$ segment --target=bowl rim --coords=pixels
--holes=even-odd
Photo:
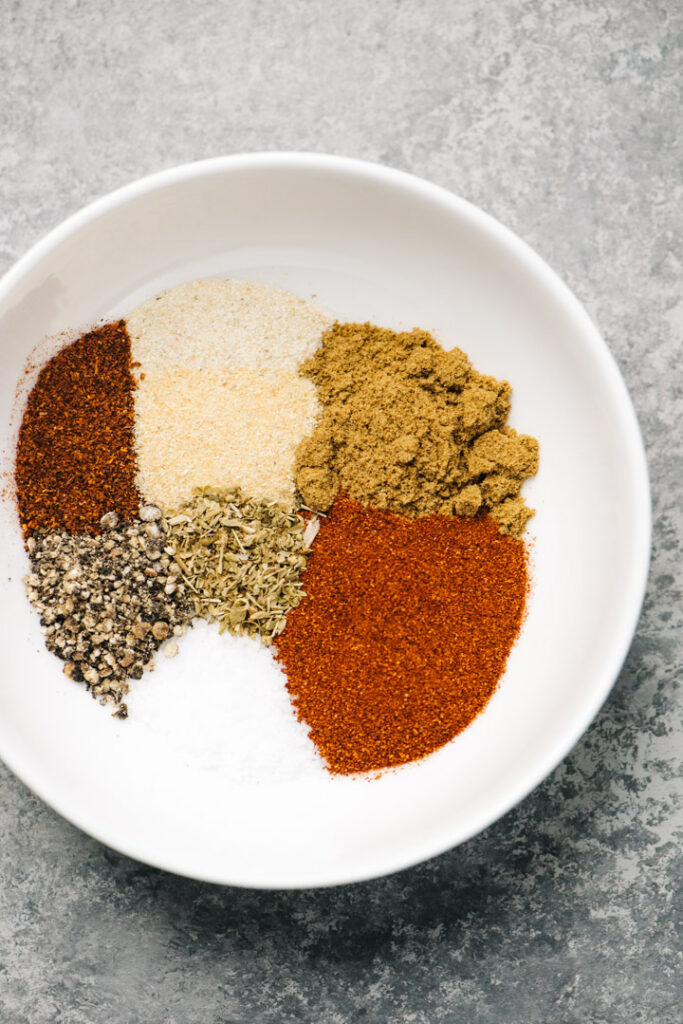
[[[53,792],[50,781],[26,761],[0,726],[0,758],[32,792],[80,830],[122,854],[152,866],[200,881],[258,889],[299,889],[349,884],[387,875],[416,865],[472,838],[511,810],[543,781],[569,753],[592,723],[616,682],[631,645],[643,604],[649,572],[652,524],[650,487],[645,449],[634,407],[616,362],[600,332],[577,297],[548,264],[525,241],[491,215],[451,191],[408,172],[362,159],[311,152],[269,151],[220,156],[178,165],[144,176],[93,201],[66,218],[33,245],[0,279],[0,304],[5,300],[25,275],[69,237],[112,210],[155,190],[208,175],[255,170],[311,170],[335,172],[385,185],[394,185],[440,204],[475,225],[532,270],[572,319],[601,365],[614,402],[619,408],[626,446],[630,454],[629,471],[634,500],[631,510],[637,540],[632,551],[629,585],[622,592],[619,628],[614,630],[609,659],[595,677],[590,696],[566,728],[562,742],[557,744],[496,801],[487,802],[478,814],[470,816],[464,829],[459,821],[445,822],[443,828],[427,839],[418,836],[408,852],[390,853],[370,871],[352,870],[341,876],[312,878],[307,880],[275,879],[271,882],[210,876],[192,869],[181,857],[152,855],[149,850],[130,842],[121,842],[105,828],[93,828],[60,792]]]

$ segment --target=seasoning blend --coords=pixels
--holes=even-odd
[[[369,324],[334,324],[308,303],[283,291],[248,282],[211,280],[184,284],[148,301],[123,320],[96,328],[57,354],[42,370],[26,405],[16,456],[17,502],[32,570],[26,581],[29,599],[40,616],[47,647],[64,661],[64,672],[125,718],[129,679],[139,679],[159,648],[172,658],[179,638],[195,617],[218,623],[246,669],[274,653],[272,689],[284,669],[294,711],[331,773],[350,774],[403,765],[439,749],[468,725],[492,697],[522,623],[528,587],[527,554],[521,536],[532,513],[520,495],[522,483],[538,470],[538,442],[509,428],[510,384],[478,373],[462,350],[444,351],[427,331],[394,332]],[[176,672],[175,695],[181,703],[191,699]],[[292,715],[288,733],[300,744],[303,731]],[[263,642],[252,659],[249,637]]]

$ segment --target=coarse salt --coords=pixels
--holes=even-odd
[[[286,678],[269,649],[254,639],[219,633],[217,628],[199,620],[182,640],[178,657],[158,662],[154,672],[145,675],[136,683],[127,699],[130,712],[127,728],[142,731],[149,739],[196,769],[218,774],[227,781],[243,784],[282,784],[296,779],[325,777],[327,772],[308,735],[307,727],[298,721],[286,689]]]

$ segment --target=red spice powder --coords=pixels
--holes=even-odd
[[[105,512],[114,511],[127,520],[137,514],[140,502],[135,482],[134,411],[130,340],[122,320],[89,332],[56,354],[41,371],[28,399],[19,433],[15,469],[18,509],[25,537],[38,530],[96,534],[100,531],[99,520]]]
[[[287,672],[288,688],[299,718],[309,726],[311,738],[333,773],[349,773],[386,768],[419,759],[447,743],[476,717],[493,694],[522,623],[528,586],[526,550],[523,541],[499,534],[497,524],[486,515],[471,519],[436,516],[412,520],[361,505],[340,495],[323,521],[302,581],[307,596],[288,617],[285,631],[274,641],[278,658]]]

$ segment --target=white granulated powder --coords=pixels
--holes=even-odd
[[[293,469],[296,449],[300,441],[311,431],[320,409],[314,384],[290,371],[275,372],[249,369],[210,371],[187,368],[177,368],[145,372],[135,392],[136,438],[138,461],[138,486],[145,500],[170,509],[190,497],[195,486],[240,486],[248,496],[292,504],[294,496]]]
[[[285,687],[285,677],[269,649],[258,640],[226,634],[219,636],[217,627],[199,621],[179,643],[179,655],[172,660],[160,659],[154,672],[148,673],[135,683],[127,700],[130,716],[125,727],[152,733],[155,742],[169,749],[190,767],[218,773],[227,780],[247,784],[271,784],[327,774],[324,764],[307,735],[307,727],[297,720]]]
[[[330,325],[329,318],[301,298],[282,290],[251,282],[232,280],[209,279],[184,284],[169,290],[143,304],[125,318],[131,341],[133,361],[141,363],[145,373],[173,366],[183,366],[206,370],[224,369],[228,367],[266,367],[272,371],[295,371],[300,363],[311,355],[319,345],[322,331]]]

